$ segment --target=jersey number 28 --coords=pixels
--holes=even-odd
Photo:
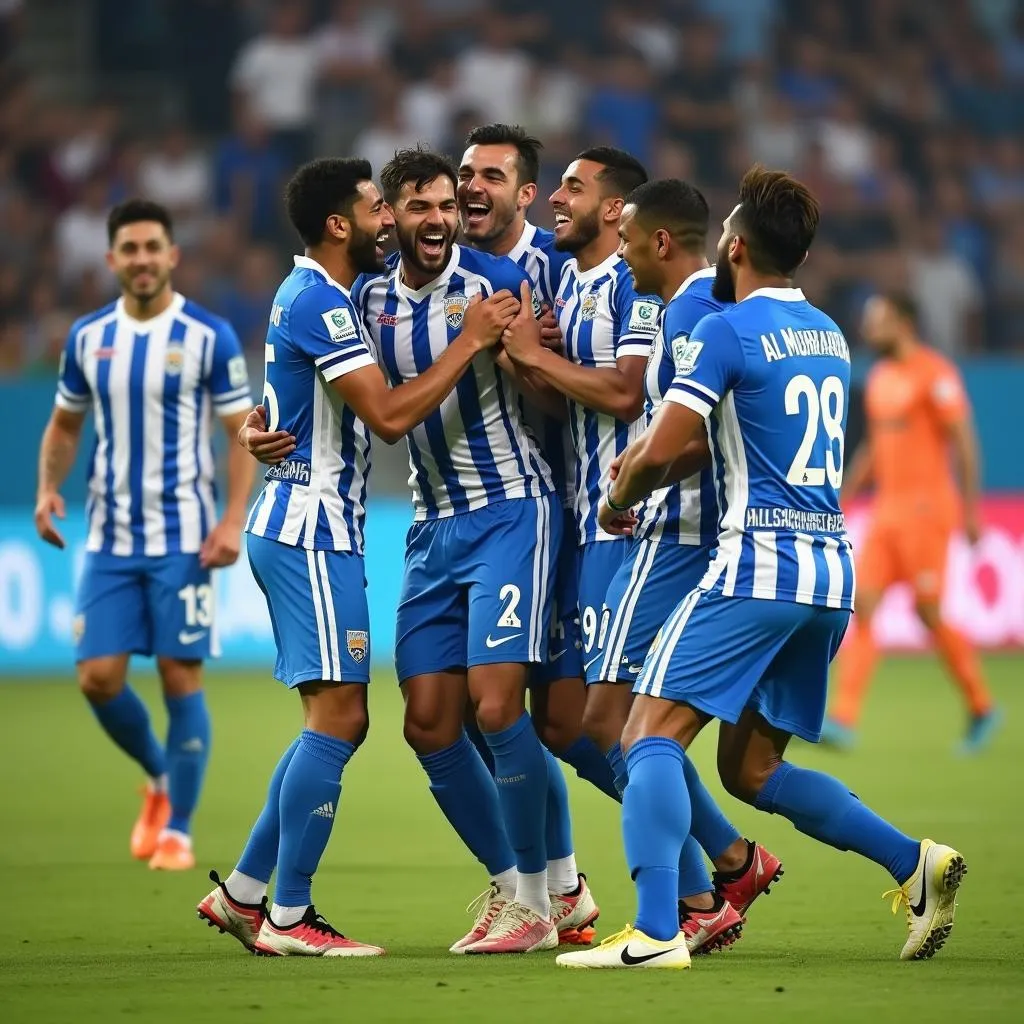
[[[787,474],[787,482],[797,486],[824,486],[826,477],[833,488],[838,489],[842,484],[844,455],[844,438],[843,421],[845,394],[842,381],[837,376],[828,376],[821,382],[820,390],[808,375],[800,374],[790,379],[785,392],[785,411],[788,416],[801,415],[802,405],[806,405],[806,419],[803,437]],[[824,467],[809,465],[820,428],[824,427],[827,438]]]

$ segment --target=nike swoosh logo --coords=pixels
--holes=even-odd
[[[911,906],[912,913],[917,917],[921,917],[925,912],[927,900],[927,894],[926,873],[928,869],[927,856],[922,867],[921,891],[919,900],[917,904]]]
[[[628,674],[639,674],[641,671],[643,666],[641,665],[636,666],[634,665],[629,665],[628,670]]]
[[[549,663],[553,663],[561,657],[567,652],[567,648],[564,648],[554,653],[549,653],[548,659]]]
[[[488,634],[485,641],[487,648],[495,648],[501,645],[519,637],[522,636],[522,633],[518,633],[507,636],[494,639]]]
[[[590,666],[596,663],[604,655],[598,654],[597,656],[588,661],[584,665],[584,670],[589,670]]]
[[[201,640],[207,635],[205,630],[194,632],[190,632],[183,630],[178,634],[179,643],[185,645],[189,645],[197,642]]]
[[[647,962],[673,951],[670,949],[661,950],[653,953],[640,956],[634,956],[630,954],[628,945],[622,949],[620,958],[623,965],[631,966],[638,965]]]

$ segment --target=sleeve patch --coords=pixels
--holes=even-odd
[[[244,355],[237,355],[230,358],[227,363],[227,367],[229,382],[232,388],[238,388],[248,384],[248,370]]]
[[[689,376],[695,369],[699,355],[703,347],[703,343],[699,341],[691,341],[686,335],[681,335],[672,341],[672,352],[676,375]]]
[[[357,337],[357,328],[349,310],[344,307],[339,307],[321,314],[321,316],[332,342],[338,344]]]
[[[63,379],[66,370],[67,360],[67,353],[66,349],[61,351],[58,370],[58,378]]]
[[[933,396],[936,401],[941,404],[946,405],[954,403],[960,397],[960,389],[956,381],[948,377],[944,377],[935,382],[933,389]]]
[[[628,327],[629,332],[637,332],[653,335],[657,333],[660,308],[658,304],[650,301],[642,300],[633,300]]]

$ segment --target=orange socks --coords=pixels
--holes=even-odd
[[[876,664],[878,654],[869,622],[863,622],[853,627],[852,635],[848,639],[839,662],[838,688],[830,717],[845,727],[853,728],[857,725],[866,693]]]

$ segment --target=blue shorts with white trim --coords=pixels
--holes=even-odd
[[[693,590],[682,600],[665,624],[634,686],[634,692],[683,703],[734,725],[746,708],[752,709],[777,728],[811,742],[818,742],[825,709],[829,667],[843,639],[851,614],[848,610],[786,601],[723,596],[720,590]]]
[[[678,604],[681,597],[697,586],[708,568],[710,553],[707,547],[681,544],[675,541],[654,538],[632,541],[625,559],[609,585],[605,601],[612,615],[597,682],[635,682],[650,648],[662,627]]]
[[[579,547],[576,532],[575,512],[570,508],[563,510],[562,538],[559,545],[549,630],[547,658],[532,670],[530,681],[532,685],[545,685],[564,678],[583,678],[578,601],[578,561]]]
[[[579,593],[578,597],[584,678],[588,684],[598,681],[611,620],[611,612],[607,603],[608,589],[631,547],[627,538],[587,542],[579,548]]]
[[[408,532],[405,569],[397,616],[396,665],[399,681],[430,672],[495,663],[540,663],[547,655],[551,600],[563,517],[555,494],[542,497],[506,499],[460,515],[414,523]]]
[[[370,660],[369,622],[363,557],[355,553],[340,551],[308,550],[247,533],[246,539],[248,556],[254,578],[267,599],[277,650],[274,676],[291,688],[303,682],[322,681],[368,684]]]

